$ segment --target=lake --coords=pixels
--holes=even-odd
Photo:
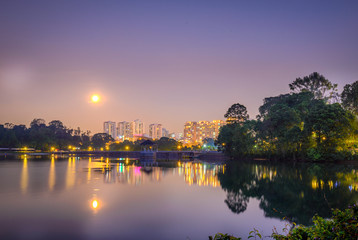
[[[326,164],[291,163],[287,164],[262,161],[220,164],[200,162],[161,162],[154,164],[141,164],[138,160],[121,158],[61,156],[0,155],[0,239],[193,239],[205,239],[218,232],[227,233],[246,238],[255,227],[265,236],[269,236],[274,228],[280,232],[291,222],[302,224],[310,224],[310,220],[316,213],[324,217],[330,217],[331,208],[345,208],[349,205],[358,201],[358,167],[348,165]]]

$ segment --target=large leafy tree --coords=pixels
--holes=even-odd
[[[290,90],[295,93],[304,92],[311,92],[313,93],[315,98],[318,99],[322,99],[326,101],[329,101],[334,102],[338,100],[337,85],[332,83],[322,75],[316,72],[315,72],[307,76],[306,76],[302,78],[298,78],[293,82],[289,85]]]
[[[106,133],[96,133],[98,134],[94,134],[92,138],[92,143],[94,148],[100,148],[105,146],[105,144],[115,140],[108,134]]]
[[[313,133],[312,137],[314,138],[318,150],[325,154],[330,153],[336,152],[338,147],[344,148],[345,144],[345,140],[349,137],[350,133],[352,130],[353,115],[347,110],[343,109],[341,105],[337,103],[333,104],[326,104],[321,101],[316,101],[313,105],[311,110],[306,119],[307,119],[305,124],[308,130]]]
[[[304,122],[314,97],[311,92],[302,92],[297,94],[290,94],[280,95],[276,97],[265,98],[264,103],[259,109],[260,113],[259,117],[258,132],[259,134],[257,139],[258,145],[263,151],[272,153],[284,157],[291,156],[295,158],[298,152],[302,152],[307,144],[307,135]]]
[[[341,95],[342,104],[344,107],[345,108],[351,111],[355,114],[358,115],[358,81],[357,81],[352,84],[348,84],[344,86],[344,89]]]
[[[226,119],[227,117],[227,121],[229,124],[236,123],[237,123],[241,121],[246,121],[249,117],[247,110],[245,106],[238,103],[234,104],[229,108],[224,116]]]

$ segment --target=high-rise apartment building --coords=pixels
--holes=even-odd
[[[210,138],[215,139],[218,137],[220,128],[224,125],[227,124],[222,120],[215,120],[211,122],[206,121],[192,122],[186,122],[184,126],[184,144],[192,145],[195,144],[202,144],[203,140],[206,138]]]
[[[131,124],[130,122],[122,121],[123,122],[118,122],[117,127],[117,135],[120,141],[121,140],[130,140],[133,136],[131,134]]]
[[[131,133],[132,137],[134,137],[143,136],[143,135],[145,131],[144,124],[141,120],[137,119],[131,122]]]
[[[169,132],[166,128],[163,128],[162,131],[162,137],[168,137],[169,138],[170,137]]]
[[[197,122],[186,122],[184,126],[184,143],[187,144],[195,144],[197,141],[196,135],[197,131]]]
[[[115,128],[116,123],[111,121],[105,121],[103,125],[103,129],[104,133],[105,133],[109,134],[114,140],[116,137],[116,126]]]
[[[163,135],[163,129],[161,124],[150,124],[149,127],[149,137],[155,140],[158,139],[160,139]]]

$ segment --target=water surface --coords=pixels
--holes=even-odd
[[[230,164],[226,165],[200,162],[165,162],[150,166],[141,164],[136,160],[99,157],[37,157],[23,155],[19,157],[12,156],[0,157],[0,239],[206,239],[217,232],[229,233],[246,238],[253,228],[257,228],[266,236],[271,235],[273,227],[281,231],[288,222],[282,218],[302,224],[310,224],[310,219],[315,213],[329,217],[331,208],[344,208],[358,200],[358,171],[356,167],[340,165],[298,164],[277,164],[265,162],[257,162]]]

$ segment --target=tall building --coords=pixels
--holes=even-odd
[[[104,121],[103,128],[103,132],[109,134],[114,140],[116,137],[116,126],[115,128],[116,123],[111,121],[106,121],[105,123]]]
[[[117,136],[119,139],[120,140],[130,140],[133,136],[131,134],[131,124],[130,122],[122,121],[123,122],[118,122],[117,127]]]
[[[218,137],[220,128],[224,125],[227,124],[222,120],[215,120],[211,122],[206,121],[192,122],[186,122],[184,126],[184,144],[193,145],[198,144],[202,144],[203,140],[206,138],[210,138],[215,139]]]
[[[162,131],[162,137],[168,137],[169,138],[170,137],[169,132],[166,128],[163,128]]]
[[[156,139],[160,139],[163,135],[163,129],[161,124],[150,124],[149,127],[149,137],[155,140]]]
[[[196,135],[197,131],[197,122],[186,122],[184,126],[184,143],[187,144],[195,144],[197,141]]]
[[[145,131],[144,127],[144,123],[141,120],[137,119],[131,122],[131,134],[133,138],[135,137],[142,136],[143,136],[143,135]]]

